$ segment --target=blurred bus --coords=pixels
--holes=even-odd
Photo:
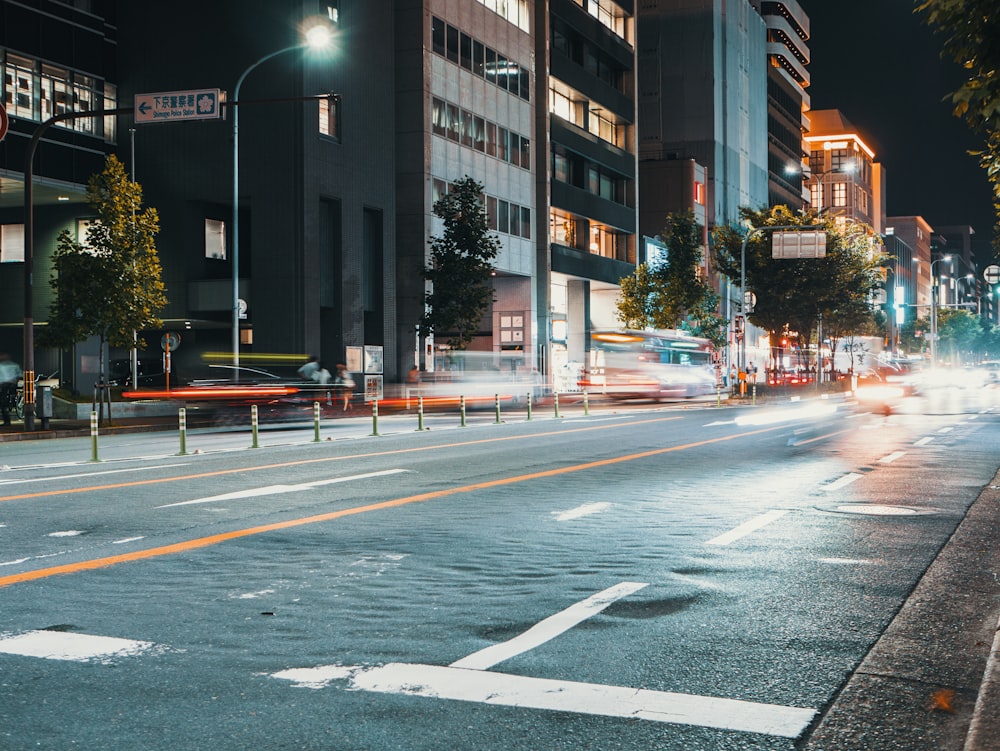
[[[594,330],[591,335],[589,363],[584,386],[591,392],[601,392],[612,398],[629,399],[671,399],[696,397],[716,393],[717,377],[714,367],[714,347],[709,340],[692,336],[678,330]]]

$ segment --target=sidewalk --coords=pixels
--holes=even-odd
[[[11,441],[32,440],[90,436],[90,420],[80,420],[50,418],[48,429],[42,430],[42,420],[36,419],[34,431],[26,431],[22,420],[14,420],[10,426],[0,425],[0,443]],[[173,429],[177,429],[177,416],[170,417],[146,417],[116,418],[110,423],[106,420],[99,428],[99,434],[104,435],[119,433],[133,433]]]

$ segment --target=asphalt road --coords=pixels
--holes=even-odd
[[[490,749],[727,751],[731,749],[855,748],[945,749],[962,747],[973,705],[991,633],[968,635],[986,643],[952,659],[953,675],[910,680],[912,707],[888,703],[878,737],[857,725],[871,696],[857,680],[877,681],[879,648],[1000,465],[1000,414],[992,391],[911,402],[888,417],[829,402],[758,407],[571,411],[495,423],[491,414],[476,414],[463,429],[451,416],[435,415],[417,432],[411,415],[373,423],[363,418],[335,421],[314,442],[310,428],[262,431],[253,450],[244,431],[196,431],[180,456],[176,433],[102,437],[96,463],[87,438],[10,443],[0,451],[0,749]]]

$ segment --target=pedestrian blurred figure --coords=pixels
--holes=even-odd
[[[407,383],[413,385],[419,384],[421,380],[420,371],[417,365],[413,365],[409,370],[407,376]]]
[[[310,355],[306,363],[305,363],[297,370],[297,374],[304,380],[315,380],[314,375],[320,368],[319,358],[314,355]]]
[[[0,413],[2,413],[3,425],[11,425],[11,414],[14,408],[16,400],[17,384],[22,375],[21,367],[10,358],[9,354],[5,352],[0,352]]]
[[[316,366],[310,376],[310,379],[326,389],[325,394],[325,401],[328,406],[332,406],[332,394],[330,388],[333,378],[329,370],[320,363],[316,362]]]
[[[335,367],[335,373],[333,379],[333,384],[337,392],[339,399],[342,399],[343,407],[343,411],[348,411],[350,408],[350,402],[355,384],[344,364],[338,363]]]

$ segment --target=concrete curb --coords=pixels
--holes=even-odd
[[[987,751],[997,748],[1000,743],[1000,621],[998,621],[990,653],[968,731],[963,751]]]
[[[846,749],[928,751],[997,751],[1000,747],[1000,635],[997,631],[1000,603],[996,552],[1000,547],[1000,472],[976,498],[898,612],[803,743],[802,751],[842,751]]]

